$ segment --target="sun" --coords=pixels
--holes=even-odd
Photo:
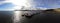
[[[21,9],[22,7],[23,6],[27,7],[26,3],[28,3],[28,0],[9,0],[15,5],[17,5],[12,9]]]
[[[27,8],[31,6],[29,0],[7,0],[3,2],[13,3],[11,4],[16,5],[11,9],[16,10],[20,10],[22,7],[23,6]]]

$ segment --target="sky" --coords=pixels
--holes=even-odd
[[[0,0],[1,1],[6,1],[4,0]]]
[[[60,0],[32,0],[30,1],[32,6],[33,7],[38,8],[42,7],[40,8],[60,8]],[[0,10],[8,9],[12,9],[15,5],[11,3],[6,3],[8,2],[2,3],[2,2],[6,0],[0,0]]]
[[[10,2],[3,2],[6,0],[0,0],[0,11],[3,10],[8,10],[12,9],[15,5]]]
[[[9,10],[13,8],[15,6],[11,3],[4,3],[0,5],[0,10]]]
[[[45,8],[60,8],[60,0],[32,0],[33,7],[38,8],[40,7]]]

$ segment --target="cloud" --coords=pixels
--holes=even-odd
[[[11,1],[7,0],[0,0],[0,11],[2,11],[13,10],[14,5],[15,6]]]
[[[26,0],[23,1],[23,0],[20,1],[20,0],[10,0],[8,1],[8,0],[5,1],[3,2],[0,2],[0,5],[2,5],[2,6],[0,6],[0,9],[12,9],[12,7],[14,7],[14,4],[19,5],[15,7],[17,9],[21,8],[22,5],[28,7],[28,6],[31,6],[32,8],[41,8],[43,10],[43,9],[49,9],[50,8],[51,9],[51,8],[59,8],[60,7],[60,0],[29,0],[28,2]],[[14,3],[13,5],[12,4],[4,4],[5,3]],[[28,3],[28,5],[25,5],[25,3]],[[7,7],[4,6],[7,5]],[[5,7],[5,8],[4,7]],[[17,8],[16,7],[17,7]]]
[[[6,1],[4,0],[0,0],[1,1]]]
[[[60,8],[60,0],[30,0],[32,1],[32,5],[30,6],[38,8],[37,7],[41,8],[39,7],[46,8],[51,8],[49,9],[54,8]]]
[[[4,3],[0,5],[0,9],[12,8],[14,8],[12,7],[16,6],[11,3]]]

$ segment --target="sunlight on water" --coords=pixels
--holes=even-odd
[[[22,6],[23,6],[27,7],[26,2],[28,4],[27,0],[8,0],[11,2],[15,5],[17,6],[13,7],[14,10],[21,10]],[[22,17],[21,16],[22,12],[21,14],[21,11],[14,11],[14,16],[13,23],[18,23]]]
[[[22,17],[21,16],[22,12],[21,14],[21,11],[14,11],[14,23],[18,23]]]

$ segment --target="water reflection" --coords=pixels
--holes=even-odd
[[[22,13],[21,12],[23,11],[14,11],[14,23],[19,23],[20,19],[21,19],[21,15]]]
[[[40,13],[34,15],[30,18],[24,17],[26,16],[20,16],[22,15],[24,11],[0,11],[0,23],[46,23],[44,22],[48,23],[50,23],[54,22],[52,23],[60,22],[60,13],[55,13],[57,12],[53,13],[54,11],[49,10],[51,11],[46,10],[42,12],[38,12]],[[35,11],[34,10],[34,12],[35,12]]]

